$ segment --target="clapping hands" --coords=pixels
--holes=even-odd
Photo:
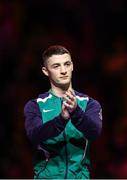
[[[68,90],[68,92],[67,90],[63,96],[62,112],[62,116],[66,119],[69,119],[70,117],[70,113],[71,113],[76,109],[77,105],[76,97],[74,91],[71,89]]]

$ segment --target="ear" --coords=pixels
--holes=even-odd
[[[46,67],[42,67],[42,72],[47,76],[49,76],[48,71]]]
[[[74,68],[73,62],[72,63],[72,72]]]

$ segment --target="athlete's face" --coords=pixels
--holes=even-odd
[[[62,86],[60,85],[64,86],[65,84],[65,86],[70,84],[71,82],[72,73],[73,69],[73,64],[71,58],[71,56],[69,54],[65,53],[66,54],[58,55],[54,55],[49,58],[46,62],[46,66],[42,68],[43,73],[47,76],[49,77],[51,84],[53,84],[55,86]]]

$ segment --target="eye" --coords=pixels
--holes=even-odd
[[[71,65],[71,62],[68,62],[64,65],[69,66]]]
[[[52,66],[54,69],[59,67],[59,65],[57,64],[55,64]]]

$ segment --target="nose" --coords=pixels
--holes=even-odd
[[[61,74],[66,74],[67,73],[66,68],[65,66],[61,66],[60,70]]]

